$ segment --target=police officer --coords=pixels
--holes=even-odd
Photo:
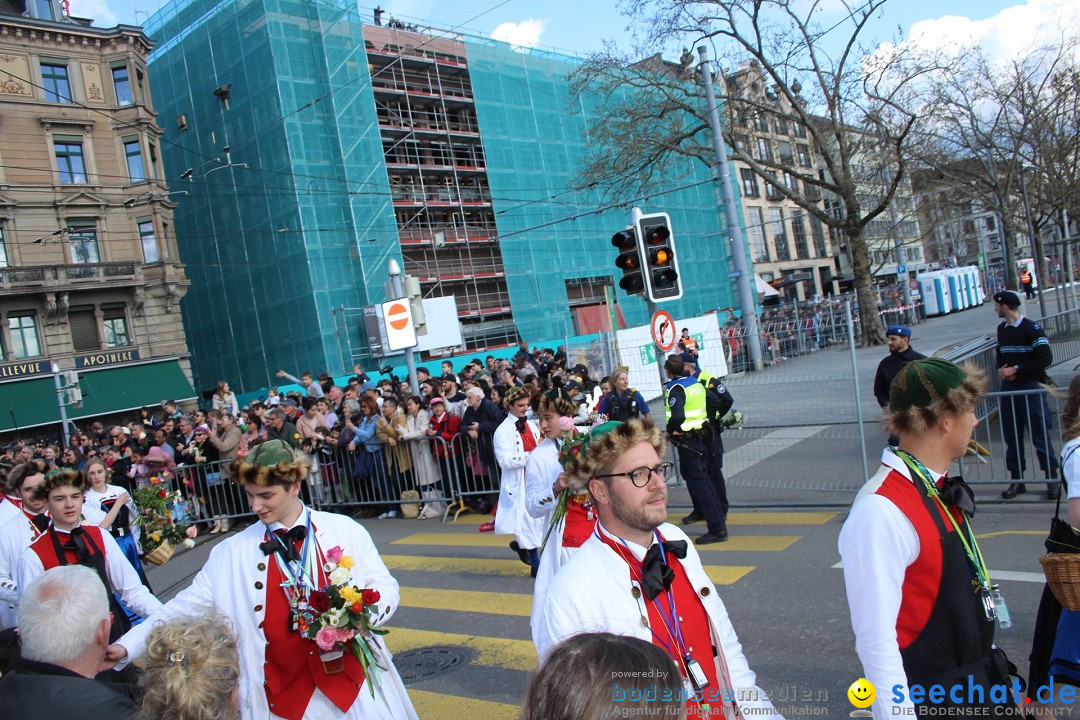
[[[1053,364],[1053,351],[1040,324],[1025,317],[1019,312],[1021,301],[1015,292],[1004,290],[994,294],[993,299],[996,313],[1003,321],[997,328],[996,364],[1003,392],[1028,391],[1025,395],[1002,396],[999,408],[1001,425],[1006,446],[1005,464],[1013,482],[1001,494],[1004,499],[1011,499],[1027,490],[1022,480],[1026,465],[1024,435],[1029,431],[1040,467],[1048,481],[1056,479],[1059,465],[1049,430],[1053,427],[1053,419],[1041,385],[1050,381],[1045,371]],[[1059,484],[1047,481],[1047,499],[1056,500],[1060,492]]]
[[[717,489],[712,480],[722,461],[722,449],[717,453],[718,443],[713,441],[713,430],[708,421],[705,386],[687,373],[685,363],[680,355],[670,355],[663,366],[670,381],[665,384],[665,402],[668,437],[677,449],[681,472],[696,509],[707,523],[708,531],[696,539],[696,544],[703,545],[726,541],[729,536],[726,526],[727,496],[718,497]],[[716,468],[710,472],[710,464]]]
[[[650,410],[643,396],[635,389],[629,387],[629,372],[627,368],[619,368],[611,375],[612,391],[602,397],[596,411],[604,415],[610,420],[624,422],[631,419],[636,419],[649,414]]]

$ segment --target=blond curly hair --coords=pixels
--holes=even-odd
[[[232,698],[238,687],[240,673],[237,639],[228,619],[219,614],[196,618],[177,618],[155,627],[148,638],[144,684],[145,692],[141,720],[231,720],[237,711]]]

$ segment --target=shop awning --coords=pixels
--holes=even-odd
[[[756,291],[759,295],[763,295],[765,297],[775,296],[779,295],[779,292],[759,275],[755,275]]]
[[[67,408],[68,417],[73,420],[136,410],[143,407],[158,405],[162,400],[173,399],[179,402],[194,399],[197,395],[176,359],[171,359],[81,371],[79,386],[83,393],[83,403],[81,408]],[[58,423],[60,419],[52,375],[0,384],[0,408],[7,410],[0,414],[0,433]]]

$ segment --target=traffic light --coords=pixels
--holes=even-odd
[[[69,370],[60,372],[60,377],[63,389],[64,403],[69,406],[77,409],[82,407],[83,397],[83,393],[79,387],[79,375],[77,371],[73,370]]]
[[[670,219],[667,213],[655,213],[643,216],[638,220],[637,235],[641,240],[642,251],[645,267],[644,277],[648,299],[655,303],[679,299],[683,294]]]
[[[641,253],[634,230],[629,228],[613,234],[611,242],[620,252],[616,260],[616,266],[623,271],[623,275],[619,282],[619,286],[629,295],[635,295],[642,294],[645,290],[645,281],[643,275]]]

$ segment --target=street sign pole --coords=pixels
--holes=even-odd
[[[388,271],[394,298],[399,298],[404,297],[402,282],[402,271],[396,259],[390,258],[388,266]],[[408,347],[404,352],[408,373],[410,388],[414,395],[420,396],[414,353],[412,349]]]
[[[62,427],[62,435],[65,449],[70,445],[70,439],[67,414],[65,409],[67,405],[63,386],[61,379],[59,366],[55,363],[51,363],[51,372],[53,376],[58,406]]]

